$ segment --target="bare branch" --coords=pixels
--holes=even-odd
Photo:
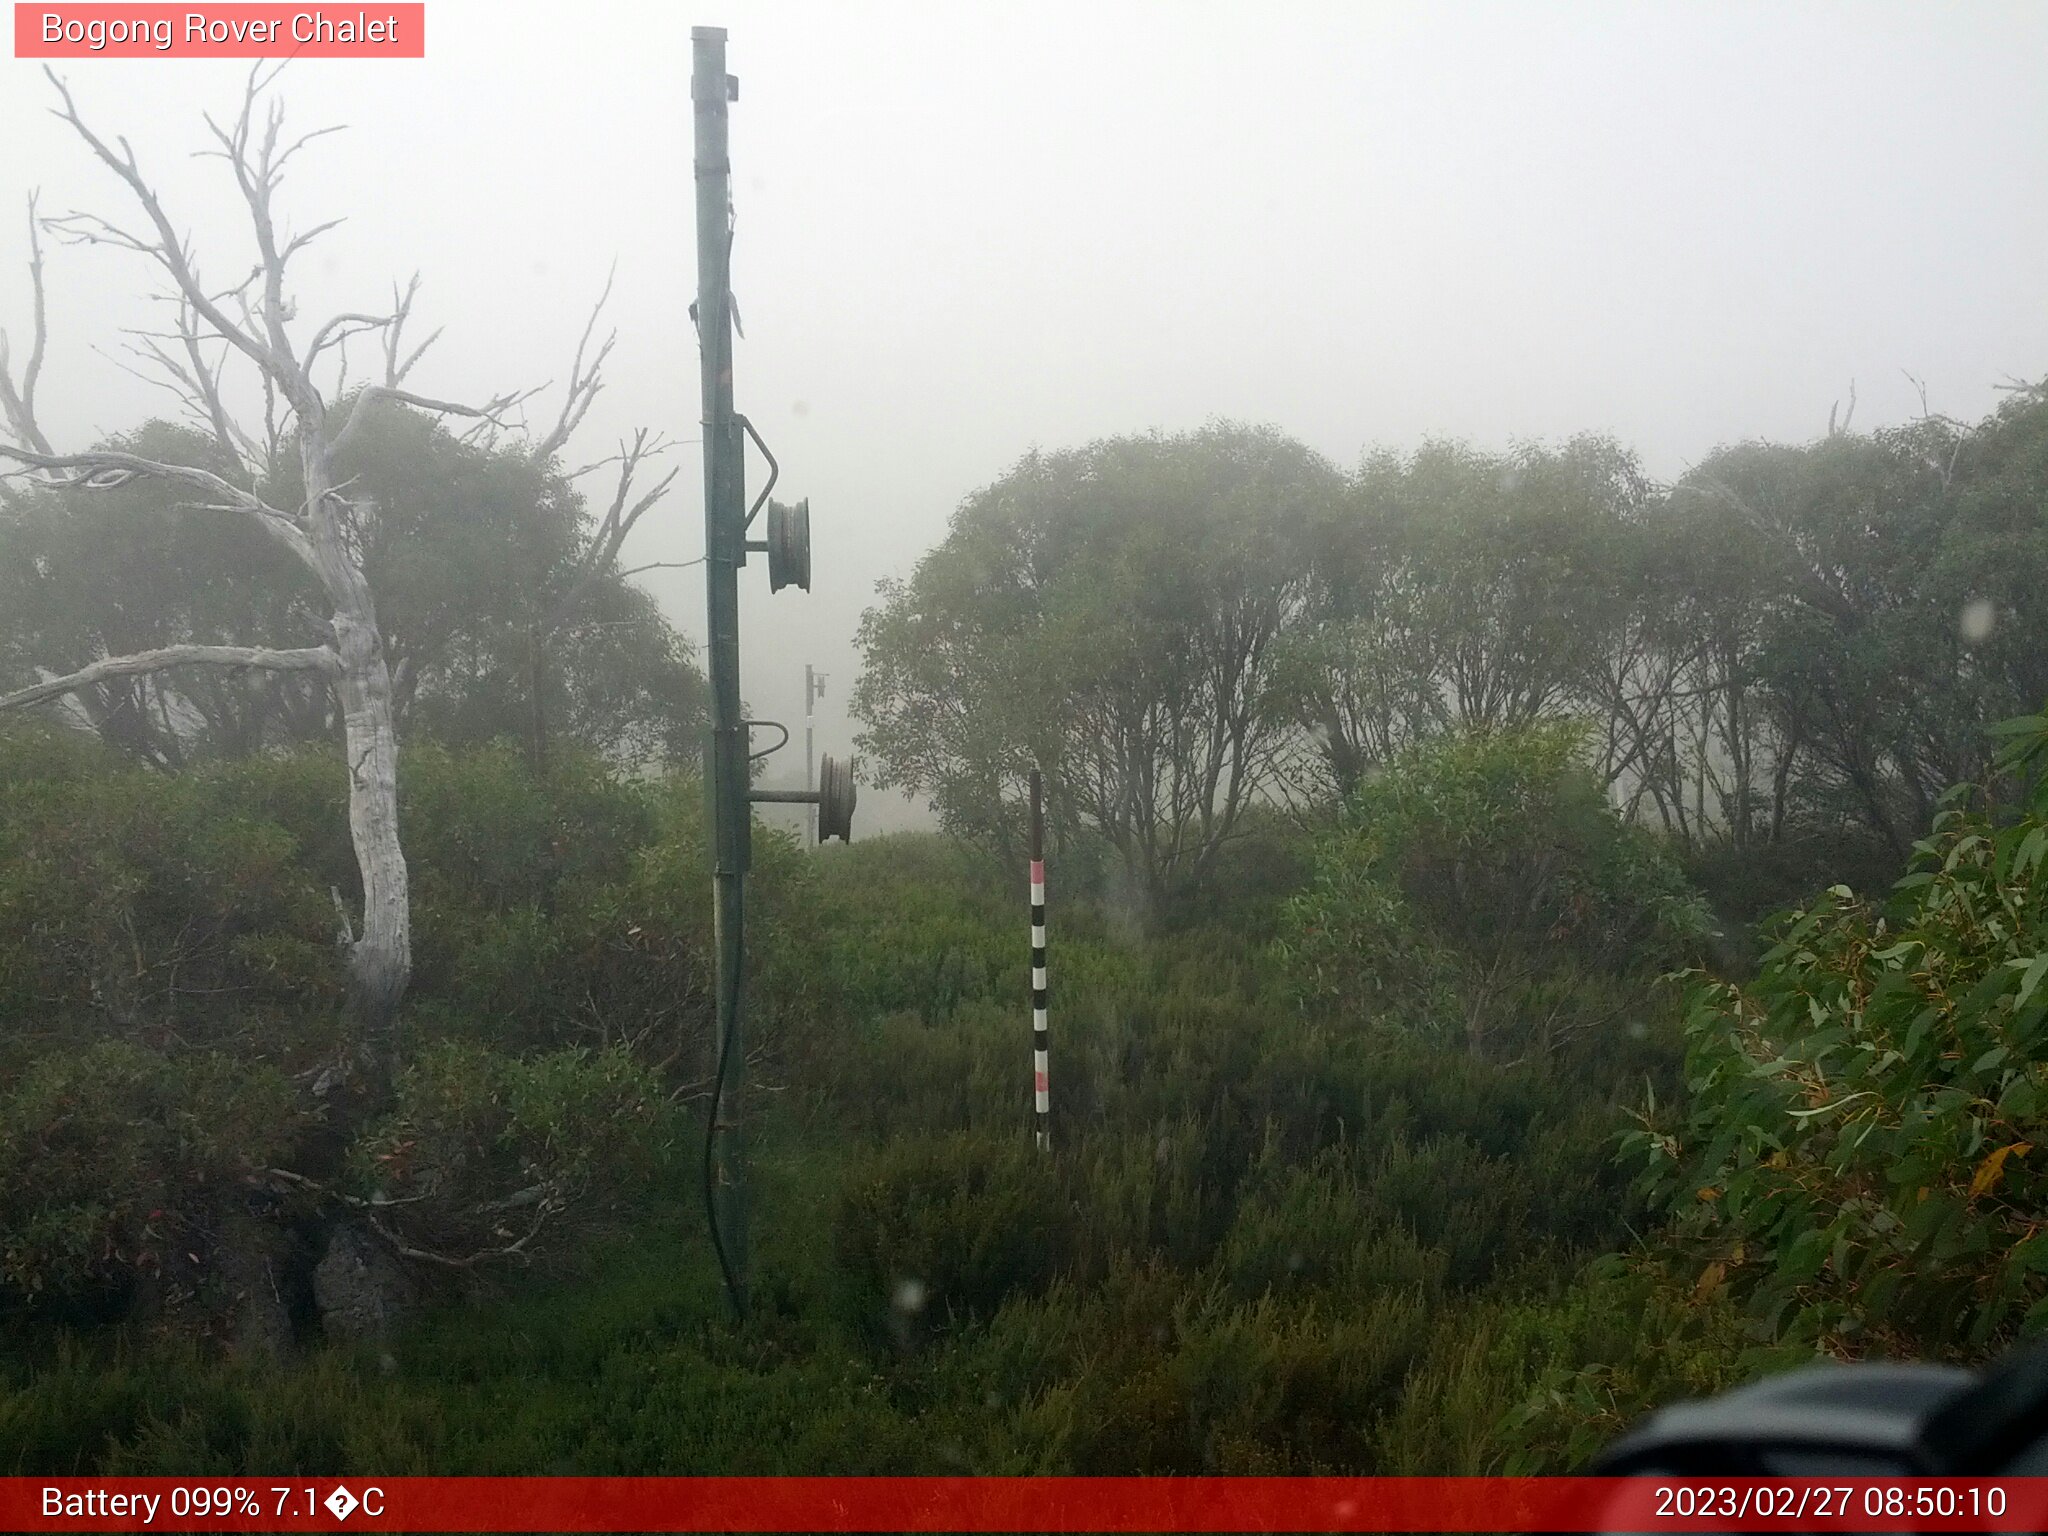
[[[0,329],[0,412],[17,439],[39,452],[50,453],[51,445],[41,431],[35,415],[35,393],[44,358],[47,336],[46,307],[40,227],[37,216],[37,194],[31,192],[28,201],[33,328],[30,354],[17,392],[9,366],[9,347],[5,331]]]
[[[158,672],[175,666],[192,665],[280,671],[314,671],[333,676],[341,670],[338,655],[326,646],[294,650],[212,645],[177,645],[152,651],[103,659],[73,673],[0,696],[0,710],[30,706],[82,690],[110,678]]]
[[[1857,402],[1856,383],[1852,380],[1850,386],[1846,413],[1842,414],[1838,425],[1837,415],[1840,405],[1839,401],[1831,406],[1828,428],[1828,437],[1847,434],[1850,428]]]
[[[437,328],[431,333],[409,353],[404,360],[390,370],[391,375],[390,382],[394,384],[402,382],[424,354],[442,336],[444,328]]]
[[[614,566],[624,541],[643,514],[664,496],[679,472],[674,468],[628,508],[627,504],[638,469],[647,456],[662,449],[648,445],[648,431],[644,428],[637,430],[632,447],[621,446],[619,479],[613,501],[582,559],[567,591],[542,623],[543,634],[560,626],[583,600],[602,573]]]
[[[619,548],[643,514],[663,497],[679,473],[679,469],[671,469],[658,483],[636,501],[619,521],[605,559],[606,563],[616,558]]]
[[[131,343],[127,349],[137,355],[158,363],[171,378],[160,378],[97,347],[92,349],[132,377],[152,387],[167,391],[189,408],[191,403],[190,382],[182,365],[169,358],[154,342],[145,339],[140,345]]]
[[[337,946],[345,952],[357,942],[351,915],[338,887],[330,884],[330,896],[338,917],[338,926]]]
[[[401,294],[394,282],[392,315],[385,332],[384,346],[386,362],[384,383],[388,387],[397,387],[402,381],[402,371],[399,364],[398,353],[404,328],[410,318],[420,281],[420,274],[416,271]]]
[[[204,338],[198,326],[198,316],[189,301],[181,293],[178,306],[178,335],[191,365],[188,372],[152,342],[151,350],[165,369],[180,380],[193,407],[210,428],[221,451],[245,473],[268,468],[269,459],[262,449],[235,423],[226,408],[220,389],[221,363],[209,366],[201,349]]]
[[[288,262],[295,253],[309,245],[323,234],[330,231],[346,221],[345,217],[339,217],[321,223],[305,233],[292,237],[286,244],[280,254],[279,259],[281,265]]]
[[[218,505],[251,516],[309,565],[314,564],[311,548],[300,520],[209,471],[192,466],[170,464],[116,451],[96,451],[78,455],[59,456],[0,446],[0,458],[10,458],[49,477],[40,483],[50,489],[100,491],[117,489],[138,479],[162,479],[190,485],[220,499]]]
[[[288,160],[308,143],[328,135],[346,130],[346,124],[333,124],[307,132],[278,155],[272,163],[271,170],[274,175],[281,173]],[[301,239],[311,239],[310,235]]]
[[[283,296],[282,280],[290,249],[279,249],[271,200],[280,179],[276,161],[277,143],[283,122],[283,104],[274,101],[268,110],[263,138],[252,165],[250,150],[256,101],[263,84],[259,70],[252,69],[241,110],[232,133],[223,130],[209,115],[205,120],[224,149],[248,210],[257,243],[263,280],[262,327],[268,340],[271,365],[277,369],[287,397],[304,416],[314,416],[320,408],[308,378],[301,372],[285,326],[293,312]]]
[[[349,337],[386,328],[392,323],[394,317],[390,315],[377,316],[358,312],[346,312],[333,316],[316,331],[307,349],[306,360],[309,367],[316,361],[321,353],[329,347],[346,341]]]
[[[264,418],[266,450],[263,456],[265,463],[273,463],[277,461],[283,429],[279,414],[278,394],[275,382],[266,371],[260,374],[264,396]]]
[[[563,475],[564,480],[574,481],[611,465],[624,463],[628,452],[622,443],[620,452],[591,462]],[[666,452],[672,447],[697,444],[698,439],[686,439],[674,440],[663,437],[658,437],[645,445],[642,456],[653,457]]]
[[[288,357],[281,358],[255,336],[233,322],[206,291],[193,268],[189,250],[179,238],[154,191],[141,174],[133,152],[125,139],[118,140],[122,150],[118,154],[84,122],[63,79],[46,66],[45,74],[60,95],[64,106],[54,113],[70,124],[100,160],[128,186],[157,230],[158,240],[151,244],[90,216],[73,216],[102,231],[100,236],[144,253],[162,264],[197,310],[215,330],[267,372],[275,373],[289,399],[300,385]]]
[[[654,562],[619,571],[618,578],[622,580],[647,571],[665,569],[680,569],[696,567],[703,564],[705,557],[699,557],[695,559],[678,562]]]
[[[503,395],[478,407],[436,400],[386,386],[370,385],[360,391],[346,423],[329,445],[332,453],[338,455],[359,429],[374,402],[386,400],[441,414],[472,418],[494,426],[502,426],[502,416],[505,411],[530,396],[531,391]]]
[[[602,386],[601,369],[616,341],[616,330],[608,336],[586,369],[584,359],[594,328],[612,289],[616,272],[616,259],[599,298],[594,306],[581,336],[572,362],[568,390],[560,415],[554,427],[532,447],[532,457],[544,463],[564,446],[580,424]]]
[[[109,244],[156,258],[158,254],[155,244],[101,216],[77,211],[44,219],[41,226],[57,236],[61,243],[77,245]]]
[[[400,355],[404,328],[410,317],[421,279],[416,271],[402,294],[394,287],[394,308],[385,336],[385,385],[393,389],[402,384],[424,354],[441,337],[442,329],[438,328],[401,360]]]
[[[39,441],[42,437],[35,418],[35,393],[44,359],[47,339],[46,298],[42,269],[43,261],[39,230],[36,219],[37,195],[32,193],[29,199],[28,214],[31,254],[30,268],[33,292],[33,338],[30,357],[24,372],[20,395],[23,418],[28,427],[24,435]]]
[[[289,1170],[274,1167],[265,1169],[259,1174],[244,1175],[244,1183],[260,1188],[265,1177],[358,1209],[395,1207],[417,1203],[433,1197],[426,1193],[400,1197],[389,1197],[378,1194],[366,1199],[336,1189],[330,1185]],[[320,1092],[317,1082],[333,1070],[331,1066],[318,1069],[314,1091],[317,1097]],[[301,1074],[301,1080],[313,1074]]]
[[[1919,399],[1920,415],[1924,420],[1930,416],[1926,383],[1908,370],[1901,368],[1902,374],[1914,388]]]
[[[146,333],[130,331],[142,340],[128,345],[129,351],[156,364],[167,377],[159,377],[94,347],[115,366],[141,382],[169,393],[179,404],[186,415],[202,429],[214,435],[229,460],[247,474],[251,459],[260,459],[259,449],[218,405],[217,374],[207,370],[195,347],[190,371]],[[113,488],[103,483],[93,488]]]
[[[467,1269],[488,1262],[528,1258],[527,1246],[559,1207],[546,1199],[539,1203],[536,1217],[523,1235],[499,1248],[480,1250],[461,1257],[450,1256],[412,1246],[374,1215],[365,1217],[371,1227],[402,1257],[451,1269]]]

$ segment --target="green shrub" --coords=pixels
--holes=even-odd
[[[352,1149],[350,1172],[354,1190],[387,1229],[410,1246],[452,1257],[502,1250],[533,1252],[533,1240],[546,1231],[549,1246],[560,1246],[564,1234],[639,1198],[679,1128],[651,1076],[622,1052],[564,1050],[529,1058],[510,1057],[479,1046],[449,1041],[425,1048],[399,1075],[394,1109],[366,1131]]]
[[[0,1299],[75,1298],[111,1291],[119,1296],[139,1277],[175,1262],[222,1192],[281,1157],[303,1124],[289,1083],[272,1068],[209,1051],[167,1056],[124,1041],[111,1040],[39,1057],[0,1091]]]
[[[1563,1040],[1612,1024],[1616,1013],[1594,979],[1622,974],[1645,976],[1679,960],[1705,937],[1710,924],[1678,868],[1654,837],[1621,821],[1579,758],[1579,734],[1572,726],[1544,724],[1430,741],[1356,788],[1340,827],[1317,847],[1313,886],[1287,905],[1279,959],[1302,1001],[1365,1016],[1380,1028],[1460,1040],[1474,1058],[1546,1054]]]
[[[395,1377],[330,1347],[269,1378],[197,1356],[101,1362],[105,1393],[64,1363],[0,1378],[0,1464],[42,1469],[72,1435],[72,1468],[675,1472],[1428,1471],[1439,1453],[1477,1467],[1500,1447],[1489,1426],[1537,1368],[1498,1354],[1478,1317],[1619,1239],[1630,1207],[1607,1153],[1618,1092],[1666,1046],[1659,1033],[1620,1028],[1511,1071],[1281,997],[1260,923],[1291,876],[1240,889],[1153,940],[1132,941],[1080,896],[1056,897],[1053,954],[1054,1155],[1033,1148],[1023,888],[942,838],[895,838],[812,854],[759,830],[749,913],[750,1120],[757,1152],[754,1313],[744,1330],[723,1321],[713,1260],[695,1224],[634,1207],[657,1183],[695,1182],[695,1140],[672,1102],[694,1103],[709,1050],[709,912],[700,785],[629,783],[572,758],[539,780],[513,752],[408,749],[403,808],[415,896],[416,971],[394,1101],[353,1127],[290,1080],[333,1048],[336,1016],[269,998],[245,1012],[191,1011],[236,1048],[195,1052],[143,1026],[178,1014],[175,999],[140,1009],[127,1076],[166,1097],[95,1110],[107,1144],[67,1189],[115,1185],[155,1158],[163,1210],[199,1240],[220,1196],[264,1164],[311,1176],[287,1215],[351,1213],[406,1248],[436,1255],[602,1253],[570,1293],[518,1286],[394,1341]],[[196,906],[174,873],[242,862],[304,904],[282,908],[332,967],[330,886],[353,882],[337,761],[320,752],[132,782],[50,743],[0,740],[36,768],[0,806],[0,838],[101,803],[157,829],[134,843],[73,834],[101,877],[98,894],[40,874],[55,933],[89,953],[117,956],[132,911],[147,970]],[[80,1195],[73,1218],[34,1229],[32,1260],[85,1294],[122,1285],[119,1263],[78,1264],[79,1253],[130,1255],[133,1212],[109,1219]],[[0,1066],[20,1071],[117,1031],[89,989],[0,1041]],[[1584,967],[1535,978],[1602,1016],[1659,1022],[1634,970]],[[274,1090],[275,1132],[221,1147],[162,1136],[191,1102],[221,1127],[247,1120]],[[232,962],[299,936],[252,909]],[[63,1157],[61,1142],[23,1142],[7,1169]],[[203,1055],[248,1077],[186,1082]],[[1464,1416],[1433,1412],[1420,1396],[1441,1380]],[[20,1123],[62,1126],[46,1094]]]
[[[1445,1256],[1418,1241],[1411,1226],[1389,1217],[1357,1170],[1351,1149],[1326,1146],[1304,1165],[1271,1155],[1262,1157],[1241,1188],[1233,1225],[1216,1259],[1234,1294],[1249,1301],[1272,1291],[1333,1290],[1350,1297],[1412,1295],[1434,1300],[1445,1293]]]
[[[1710,1397],[1762,1374],[1813,1362],[1812,1348],[1763,1340],[1722,1288],[1691,1285],[1652,1254],[1604,1257],[1550,1292],[1473,1315],[1467,1332],[1480,1357],[1472,1374],[1495,1383],[1496,1400],[1510,1403],[1487,1435],[1497,1460],[1487,1469],[1522,1476],[1572,1472],[1654,1409],[1680,1399]]]
[[[1838,887],[1787,921],[1750,986],[1697,980],[1687,1029],[1689,1105],[1680,1121],[1651,1123],[1631,1141],[1708,1288],[1725,1283],[1744,1295],[1766,1329],[1850,1353],[1879,1347],[1973,1357],[2048,1316],[2048,1236],[2038,1232],[2048,1173],[2038,1149],[2048,1137],[2048,773],[2048,717],[2013,721],[1996,772],[2032,778],[2019,805],[2005,809],[1955,793],[1887,905]]]
[[[1059,1272],[1071,1249],[1073,1212],[1044,1155],[1024,1137],[968,1132],[936,1137],[902,1137],[862,1158],[849,1173],[834,1224],[835,1252],[857,1285],[871,1325],[916,1328],[989,1315],[1008,1298],[1041,1292]]]
[[[327,893],[309,878],[290,832],[240,804],[230,785],[204,774],[166,777],[80,754],[37,752],[20,778],[0,776],[0,1019],[20,1024],[89,1016],[132,1037],[162,1042],[170,1031],[209,1044],[236,1045],[246,1015],[258,1010],[319,1008],[339,1001],[341,975],[333,944],[334,915]]]
[[[1055,1317],[1042,1333],[1059,1377],[1030,1397],[1016,1428],[1038,1465],[1079,1475],[1350,1473],[1373,1470],[1371,1435],[1375,1418],[1412,1368],[1425,1333],[1425,1305],[1417,1295],[1375,1294],[1369,1307],[1338,1306],[1326,1297],[1234,1299],[1222,1285],[1190,1281],[1157,1264],[1121,1264],[1087,1293],[1061,1289],[1046,1302]],[[997,1326],[1015,1333],[1025,1320],[1020,1312],[1007,1312]]]

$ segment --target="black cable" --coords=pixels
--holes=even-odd
[[[721,1028],[712,1092],[707,1117],[702,1173],[702,1189],[711,1240],[736,1320],[745,1320],[744,1298],[723,1243],[715,1199],[715,1148],[728,1064],[735,1039],[743,980],[743,941],[736,936],[733,947],[733,972],[730,1004]]]

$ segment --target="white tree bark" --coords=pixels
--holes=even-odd
[[[332,644],[300,650],[184,645],[103,661],[0,698],[0,709],[30,706],[111,677],[192,665],[314,670],[330,676],[343,710],[350,829],[364,897],[359,923],[343,933],[353,1016],[371,1061],[386,1078],[396,1063],[395,1021],[412,969],[408,877],[397,817],[397,749],[390,678],[371,591],[346,527],[351,505],[333,467],[337,448],[377,400],[493,422],[510,397],[479,409],[425,399],[399,387],[424,345],[401,361],[397,343],[415,291],[409,287],[387,315],[343,314],[320,327],[303,357],[294,349],[285,284],[288,261],[332,223],[281,241],[271,206],[286,163],[315,133],[281,147],[282,111],[274,103],[259,124],[256,108],[266,78],[252,72],[239,115],[230,129],[208,121],[247,207],[259,261],[241,287],[223,292],[202,283],[193,248],[178,234],[124,138],[110,145],[86,125],[65,85],[52,74],[63,116],[101,163],[123,182],[146,222],[134,231],[94,215],[75,213],[38,222],[31,204],[31,269],[35,298],[34,342],[21,387],[15,386],[0,339],[0,413],[15,444],[0,451],[45,486],[71,492],[112,492],[141,477],[175,481],[204,494],[203,506],[239,516],[288,549],[316,576],[331,606]],[[184,357],[150,339],[140,351],[164,369],[196,418],[208,426],[245,485],[203,470],[115,452],[56,455],[35,419],[34,390],[46,343],[40,236],[43,228],[74,242],[115,245],[146,257],[169,277],[179,313],[175,341]],[[360,392],[345,426],[330,430],[328,402],[312,373],[324,351],[365,330],[385,334],[385,378]],[[262,435],[239,429],[222,403],[222,361],[209,364],[202,346],[220,341],[256,367],[269,410]],[[302,471],[305,501],[291,510],[270,505],[258,492],[286,438],[275,412],[280,401]]]
[[[46,487],[77,493],[113,492],[140,477],[174,481],[202,495],[196,505],[238,517],[287,549],[316,576],[330,606],[330,644],[301,650],[182,645],[101,662],[0,698],[0,709],[30,706],[114,677],[189,665],[319,671],[329,676],[342,710],[351,834],[364,897],[359,921],[343,931],[353,1013],[373,1060],[386,1075],[396,1064],[395,1020],[411,974],[411,939],[407,868],[399,836],[394,688],[372,595],[352,533],[354,506],[334,462],[373,409],[392,404],[475,420],[473,431],[496,432],[503,412],[532,393],[508,394],[476,408],[413,393],[404,382],[439,332],[407,350],[404,335],[419,283],[416,276],[384,313],[342,312],[316,328],[302,352],[294,346],[286,279],[289,261],[338,219],[286,238],[279,233],[272,202],[288,160],[323,129],[282,144],[282,107],[273,102],[259,120],[257,103],[274,73],[257,66],[232,126],[206,121],[243,197],[259,259],[234,289],[210,289],[201,279],[194,247],[178,233],[124,138],[109,144],[84,121],[63,81],[46,71],[62,103],[56,112],[126,188],[144,221],[132,229],[86,212],[39,219],[30,203],[30,267],[34,300],[34,338],[17,388],[4,333],[0,333],[0,420],[14,444],[0,443],[0,454]],[[47,342],[41,234],[46,229],[67,242],[111,245],[143,256],[169,278],[176,328],[144,336],[132,351],[163,373],[193,419],[210,433],[238,479],[118,452],[58,455],[36,421],[35,393]],[[566,597],[547,616],[540,635],[563,624],[603,570],[614,567],[625,536],[667,489],[673,473],[635,500],[634,477],[665,446],[641,433],[620,450],[618,490]],[[564,447],[602,387],[600,371],[614,338],[588,349],[605,297],[600,297],[578,345],[560,418],[528,450],[544,461]],[[254,367],[266,406],[261,431],[243,428],[226,407],[221,380],[227,362],[238,357]],[[381,339],[382,377],[360,383],[344,418],[329,407],[349,394],[345,343],[366,334]],[[274,507],[259,493],[288,442],[298,455],[305,500],[295,508]],[[314,372],[331,355],[340,370],[324,392]]]
[[[180,645],[130,655],[103,659],[73,673],[0,696],[0,710],[30,706],[70,694],[111,677],[149,673],[180,665],[195,665],[274,670],[308,670],[334,674],[340,668],[337,653],[325,647],[290,650],[214,645]]]

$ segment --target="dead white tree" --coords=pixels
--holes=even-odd
[[[30,270],[34,300],[32,344],[17,387],[4,335],[0,335],[0,414],[11,442],[0,443],[11,474],[68,494],[107,493],[144,478],[173,482],[197,493],[190,505],[241,519],[254,536],[276,541],[312,573],[331,608],[325,644],[295,649],[189,644],[111,658],[0,697],[0,711],[41,703],[113,678],[188,666],[316,672],[327,677],[340,706],[348,777],[348,814],[362,889],[361,914],[353,918],[337,893],[351,1004],[366,1065],[383,1076],[395,1065],[394,1020],[411,974],[411,941],[407,870],[398,832],[394,688],[362,559],[362,523],[371,514],[335,466],[371,411],[389,403],[474,421],[469,434],[496,435],[508,410],[535,392],[506,394],[478,407],[430,398],[405,388],[405,381],[439,333],[408,349],[404,336],[419,282],[397,291],[387,311],[337,313],[298,341],[286,279],[290,261],[340,219],[293,234],[281,232],[275,202],[286,167],[296,153],[331,127],[285,141],[282,104],[258,105],[275,74],[258,66],[231,126],[205,120],[246,204],[257,260],[243,281],[225,288],[208,286],[190,238],[179,233],[125,137],[109,142],[85,122],[63,80],[48,74],[62,104],[52,109],[124,186],[141,218],[129,226],[86,212],[39,218],[30,204]],[[136,333],[135,351],[213,438],[235,476],[115,451],[57,452],[38,422],[35,397],[48,342],[41,234],[134,252],[167,277],[176,320],[169,331]],[[601,569],[614,563],[625,534],[668,484],[634,502],[631,479],[646,455],[644,439],[621,457],[621,488],[591,553]],[[586,364],[587,327],[561,418],[531,449],[541,459],[558,452],[590,407],[609,342]],[[261,428],[243,426],[230,409],[223,378],[232,360],[250,367],[264,403]],[[349,390],[346,351],[355,336],[381,341],[382,377]],[[296,452],[304,496],[294,505],[275,505],[264,494],[283,453]],[[326,391],[315,374],[339,366]]]

